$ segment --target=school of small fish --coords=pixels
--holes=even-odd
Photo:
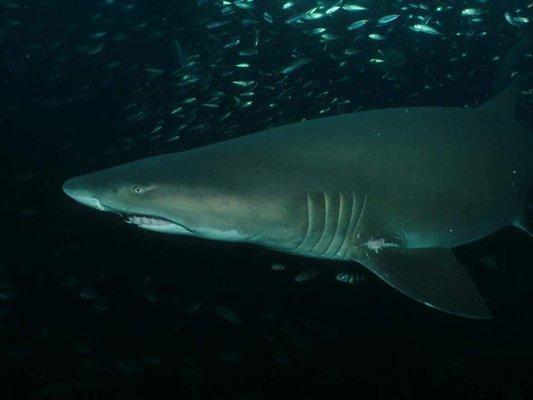
[[[54,13],[45,0],[32,7],[9,0],[0,1],[3,16],[0,22],[0,42],[11,43],[6,54],[9,72],[24,71],[44,58],[51,58],[47,76],[41,77],[53,85],[70,82],[62,98],[48,97],[45,92],[34,100],[44,107],[60,107],[102,91],[105,86],[118,79],[133,83],[120,100],[120,116],[115,116],[112,123],[117,134],[111,152],[124,152],[136,146],[164,149],[183,147],[199,136],[217,140],[305,119],[354,111],[371,105],[366,98],[371,88],[365,86],[366,82],[380,82],[380,92],[397,93],[413,102],[424,94],[437,96],[442,87],[459,84],[480,75],[480,67],[496,70],[502,54],[530,25],[533,3],[527,1],[510,3],[502,9],[494,7],[486,0],[467,0],[454,2],[394,0],[383,4],[367,0],[319,0],[295,2],[260,2],[256,0],[199,0],[187,10],[196,14],[185,26],[176,21],[181,9],[165,10],[163,21],[152,19],[140,11],[134,1],[104,0],[90,6],[92,12],[75,21],[64,21],[66,34],[40,41],[38,36],[51,29],[44,22],[26,24],[41,13]],[[76,62],[95,73],[89,82],[71,82]],[[158,49],[149,56],[126,57],[125,53],[137,47]],[[417,90],[408,89],[407,82],[421,82]],[[476,47],[484,47],[484,59],[475,51]],[[21,40],[20,36],[34,38],[34,42]],[[16,101],[3,107],[17,108]]]

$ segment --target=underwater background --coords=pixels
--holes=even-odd
[[[526,124],[532,112],[532,34],[533,2],[526,0],[411,1],[395,0],[279,0],[0,0],[0,157],[1,163],[0,304],[0,399],[123,399],[179,398],[196,399],[344,398],[411,399],[418,398],[533,399],[533,241],[526,234],[510,228],[455,250],[495,315],[491,321],[471,321],[431,310],[399,293],[356,264],[300,258],[249,246],[151,233],[72,202],[60,189],[66,178],[149,156],[191,148],[293,122],[367,109],[403,106],[477,106],[492,96],[518,72],[523,77],[519,112]]]

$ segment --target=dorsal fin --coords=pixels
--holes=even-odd
[[[501,116],[505,115],[506,117],[515,118],[516,114],[516,105],[519,87],[519,79],[515,78],[507,88],[493,98],[484,103],[481,107],[482,110],[487,112],[496,113]]]

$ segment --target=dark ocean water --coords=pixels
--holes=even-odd
[[[422,105],[474,106],[493,96],[501,75],[516,71],[526,76],[532,67],[531,28],[533,4],[527,1],[299,1],[178,1],[106,0],[88,1],[0,0],[0,131],[2,135],[0,267],[0,399],[114,399],[189,398],[194,399],[347,398],[412,399],[416,398],[533,399],[533,239],[510,227],[484,240],[456,249],[456,256],[466,267],[495,316],[491,321],[471,321],[431,310],[396,292],[357,264],[294,257],[250,246],[163,235],[142,231],[117,219],[73,203],[60,189],[66,178],[147,156],[194,147],[296,121],[373,108]],[[531,80],[524,79],[520,112],[526,121],[531,107]],[[360,281],[353,286],[334,279],[342,270],[356,275]],[[295,278],[304,271],[317,271],[318,278],[296,283]],[[362,28],[347,30],[351,23],[367,19]],[[436,30],[433,34],[416,31],[416,24]],[[367,10],[349,11],[341,7],[358,4]],[[386,15],[399,15],[386,24],[376,22]],[[272,264],[283,264],[283,271],[273,270]]]

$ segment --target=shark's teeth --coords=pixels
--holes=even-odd
[[[163,226],[170,225],[173,223],[167,220],[155,217],[148,216],[134,215],[130,215],[126,221],[128,223],[143,226]]]

